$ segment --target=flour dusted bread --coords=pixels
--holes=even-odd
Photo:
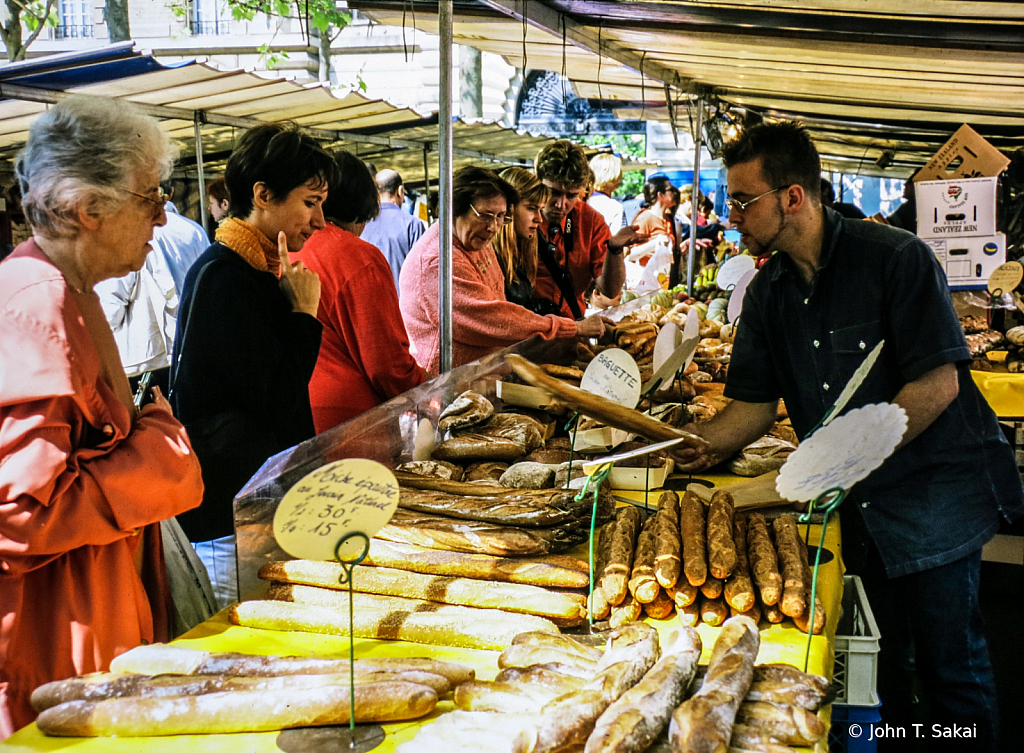
[[[343,684],[309,689],[281,691],[236,691],[157,699],[127,698],[99,701],[73,701],[45,710],[37,719],[38,728],[46,735],[91,737],[102,736],[132,737],[189,734],[215,734],[264,731],[347,723],[349,719],[350,701],[349,688]],[[399,682],[357,685],[355,689],[355,720],[382,722],[416,719],[431,712],[437,704],[437,693],[423,685]]]
[[[484,396],[474,391],[466,391],[457,398],[440,414],[438,427],[442,432],[469,427],[486,421],[494,412],[494,407]]]

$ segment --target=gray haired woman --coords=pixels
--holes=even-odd
[[[201,473],[185,432],[162,395],[137,412],[112,334],[93,289],[97,282],[142,268],[154,227],[166,222],[159,179],[170,174],[174,149],[156,122],[125,102],[71,96],[40,116],[32,125],[27,144],[17,163],[23,206],[34,235],[0,264],[0,616],[0,740],[35,719],[29,694],[42,683],[107,669],[112,658],[128,648],[168,637],[169,601],[158,522],[199,505],[202,495]]]

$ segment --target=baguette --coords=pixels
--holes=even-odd
[[[439,613],[386,609],[356,609],[354,617],[354,636],[466,648],[499,649],[507,645],[516,634],[533,630],[559,631],[550,620],[528,615],[516,615],[498,610],[482,610],[460,607],[469,613]],[[297,631],[337,635],[349,635],[348,614],[343,610],[277,601],[249,601],[233,605],[229,611],[229,618],[234,624],[270,630]]]
[[[698,600],[687,605],[681,606],[677,605],[677,615],[682,625],[686,627],[696,627],[701,621],[701,602]]]
[[[585,540],[587,534],[583,527],[576,525],[547,528],[525,529],[475,521],[459,520],[442,516],[411,512],[399,508],[389,522],[378,532],[377,537],[391,542],[411,544],[430,548],[497,556],[540,555],[561,552]]]
[[[349,722],[350,694],[348,685],[332,685],[318,688],[282,691],[236,691],[170,698],[129,698],[100,701],[73,701],[42,711],[36,723],[44,735],[86,737],[109,736],[130,737],[193,734],[215,734],[268,731],[301,727],[341,724]],[[388,722],[419,718],[433,711],[437,703],[437,693],[422,684],[396,682],[355,686],[355,720],[359,722]]]
[[[592,508],[591,500],[575,501],[576,492],[571,490],[537,490],[521,489],[516,493],[503,492],[494,496],[482,496],[466,497],[441,492],[400,489],[399,506],[404,509],[447,516],[453,518],[527,527],[551,526],[578,520],[589,515]]]
[[[779,742],[763,730],[753,728],[745,724],[738,723],[734,724],[729,753],[746,753],[750,751],[758,753],[796,753],[795,749]]]
[[[619,628],[635,622],[639,619],[642,610],[642,606],[631,594],[627,594],[621,603],[612,607],[609,622],[610,627],[615,628]]]
[[[632,567],[634,552],[640,524],[640,511],[631,505],[618,510],[617,523],[610,547],[608,561],[601,576],[600,585],[609,604],[617,607],[626,598],[628,582]]]
[[[674,587],[666,589],[668,595],[671,597],[678,608],[686,607],[694,603],[697,597],[699,590],[698,588],[690,585],[684,578]]]
[[[702,645],[700,637],[696,630],[685,628],[654,667],[645,674],[639,683],[625,692],[601,714],[586,744],[585,753],[627,753],[646,750],[661,733],[667,725],[673,710],[681,703],[696,671]]]
[[[752,607],[748,610],[741,612],[731,606],[729,607],[730,615],[733,617],[742,615],[750,619],[755,623],[759,623],[762,615],[761,605],[755,601]]]
[[[660,587],[655,577],[654,566],[656,539],[655,534],[656,516],[651,516],[645,522],[638,537],[632,567],[631,576],[628,582],[628,589],[635,599],[642,604],[650,603],[657,597]]]
[[[757,664],[754,670],[754,682],[767,682],[785,684],[794,684],[807,686],[823,697],[828,693],[830,685],[827,679],[818,675],[803,672],[791,665],[781,663]]]
[[[779,604],[775,604],[771,605],[763,605],[763,616],[770,624],[779,624],[783,622],[785,618],[785,616],[781,610]]]
[[[522,646],[554,647],[562,651],[588,659],[599,661],[602,657],[605,647],[599,648],[585,644],[572,636],[534,631],[521,633],[514,638],[511,645]]]
[[[583,689],[559,697],[544,706],[537,724],[535,740],[516,739],[512,747],[513,753],[556,753],[584,743],[592,731],[600,715],[629,688],[635,685],[657,661],[660,655],[657,630],[641,623],[629,626],[618,633],[620,645],[615,649],[622,659],[608,664]],[[616,644],[616,634],[612,634],[612,645]]]
[[[551,645],[538,645],[512,644],[505,649],[498,658],[498,667],[502,669],[511,668],[527,668],[541,665],[558,664],[574,667],[592,675],[596,670],[599,660],[562,647]]]
[[[807,608],[807,599],[808,585],[804,579],[804,564],[806,560],[806,548],[799,534],[795,519],[790,515],[782,515],[775,519],[773,526],[775,531],[776,547],[780,569],[783,579],[783,593],[779,602],[780,610],[788,617],[799,618]]]
[[[693,586],[700,587],[707,579],[707,556],[705,532],[706,528],[704,504],[692,492],[686,491],[680,505],[681,531],[683,572],[688,582]]]
[[[601,528],[594,571],[596,580],[606,567],[610,556],[611,545],[615,535],[616,521],[605,523]],[[588,605],[592,621],[606,620],[610,614],[610,605],[602,588],[595,584]]]
[[[729,608],[725,601],[722,597],[712,598],[708,598],[702,595],[701,604],[701,617],[702,621],[712,627],[718,627],[722,625],[729,616]]]
[[[765,518],[759,513],[752,513],[747,517],[749,563],[754,582],[759,591],[762,602],[766,606],[776,605],[782,595],[782,579],[778,569],[777,555],[768,534]]]
[[[812,712],[817,711],[823,703],[825,695],[810,684],[798,683],[774,682],[763,680],[758,681],[755,677],[744,701],[763,701],[793,706]]]
[[[826,614],[823,603],[819,595],[815,593],[814,602],[814,618],[813,633],[817,635],[822,633],[824,629],[826,621]],[[811,605],[809,598],[808,602],[803,613],[799,616],[793,618],[794,623],[798,629],[805,633],[811,633],[810,617]],[[812,583],[812,574],[810,568],[805,566],[804,580],[808,585]]]
[[[352,568],[351,587],[358,592],[425,600],[455,605],[494,609],[551,617],[574,619],[586,617],[585,597],[580,594],[550,591],[536,586],[518,584],[490,582],[466,578],[427,575],[380,567],[358,566]],[[286,583],[315,586],[338,590],[347,588],[339,583],[345,572],[342,566],[335,562],[300,560],[269,562],[259,569],[260,579]]]
[[[715,577],[708,575],[704,582],[699,588],[704,597],[710,599],[717,599],[722,595],[724,588],[724,581]]]
[[[718,579],[728,578],[736,567],[737,559],[733,529],[734,508],[732,497],[727,491],[717,491],[712,497],[707,518],[707,544],[710,575]]]
[[[349,659],[335,659],[266,655],[252,655],[229,652],[208,652],[161,644],[151,644],[134,648],[114,658],[111,663],[111,675],[210,675],[232,677],[270,677],[301,674],[348,674],[350,665]],[[422,657],[363,657],[354,662],[355,675],[376,672],[425,672],[442,675],[454,686],[475,678],[475,671],[464,665]],[[87,682],[96,674],[59,682],[64,683]]]
[[[649,617],[655,619],[665,619],[671,614],[675,607],[673,600],[668,595],[664,590],[659,588],[658,593],[655,599],[648,603],[643,604],[643,611]]]
[[[446,551],[375,539],[371,539],[368,556],[362,561],[364,565],[392,568],[431,575],[452,576],[546,587],[571,588],[586,588],[589,584],[588,565],[585,560],[565,555],[549,555],[543,558],[507,558],[488,555]]]
[[[825,725],[814,713],[794,706],[761,701],[751,702],[747,701],[741,704],[737,712],[737,719],[753,729],[763,732],[782,743],[791,745],[812,746],[825,735]]]
[[[655,576],[659,584],[666,588],[675,586],[679,577],[681,562],[680,552],[681,548],[679,511],[679,497],[674,491],[666,491],[661,494],[656,515],[657,521],[655,532],[655,558],[654,562]]]
[[[519,355],[512,354],[505,357],[506,361],[524,381],[553,395],[562,404],[582,414],[602,421],[609,426],[638,434],[646,439],[654,441],[682,438],[681,446],[707,449],[707,442],[700,437],[668,425],[630,408],[625,407],[603,397],[568,385],[546,374],[534,364]]]
[[[724,751],[728,749],[737,710],[751,683],[754,664],[760,645],[757,627],[752,621],[744,617],[733,617],[725,623],[714,645],[707,673],[700,689],[696,695],[678,707],[673,715],[669,733],[672,750],[699,753]]]
[[[277,692],[349,684],[349,674],[284,675],[269,677],[232,677],[220,675],[190,676],[167,676],[125,675],[109,673],[97,673],[87,676],[49,683],[39,687],[32,694],[32,707],[39,712],[67,702],[82,701],[96,702],[118,698],[166,698],[203,695],[216,692],[243,691]],[[419,671],[369,671],[357,670],[354,677],[355,684],[387,682],[412,682],[430,687],[440,698],[452,689],[452,683],[443,675]]]
[[[749,567],[747,540],[747,526],[746,519],[741,516],[735,516],[733,522],[733,535],[737,557],[736,566],[731,576],[726,580],[723,593],[728,604],[738,612],[747,612],[755,607],[755,595]]]
[[[557,691],[534,685],[509,683],[496,681],[492,682],[473,681],[459,686],[454,696],[454,704],[460,709],[467,711],[482,711],[502,713],[536,713],[546,704],[559,695]]]

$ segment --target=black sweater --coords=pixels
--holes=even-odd
[[[274,274],[257,270],[219,241],[208,248],[191,267],[185,278],[175,340],[171,402],[177,418],[185,425],[202,468],[205,491],[201,506],[177,518],[191,541],[204,541],[233,534],[233,498],[271,455],[281,452],[315,435],[307,386],[318,357],[322,327],[316,317],[293,311]]]

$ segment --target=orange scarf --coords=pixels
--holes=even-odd
[[[224,220],[218,228],[215,235],[216,240],[229,248],[240,256],[255,269],[272,273],[279,277],[281,265],[277,245],[269,239],[256,227],[237,218],[229,217]]]

